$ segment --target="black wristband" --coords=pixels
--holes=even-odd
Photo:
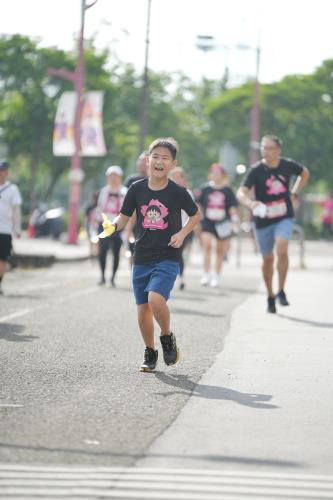
[[[113,222],[112,224],[114,225],[115,229],[116,232],[118,228],[118,227],[117,223]]]

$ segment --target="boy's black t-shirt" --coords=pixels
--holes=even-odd
[[[203,207],[203,217],[214,222],[220,222],[230,218],[230,208],[239,206],[233,190],[228,185],[220,188],[215,188],[208,183],[201,187],[200,194],[197,200],[199,204]]]
[[[182,229],[181,210],[183,210],[190,216],[195,215],[198,209],[187,190],[171,180],[168,181],[168,185],[163,190],[151,190],[148,185],[148,179],[143,179],[132,184],[129,189],[126,195],[120,212],[130,218],[135,210],[137,219],[136,226],[137,229],[135,246],[133,259],[135,264],[146,264],[168,260],[179,261],[181,254],[181,249],[168,246],[171,236]]]
[[[255,164],[249,171],[241,185],[251,189],[253,186],[255,194],[255,199],[264,203],[267,207],[267,213],[266,218],[254,217],[254,221],[257,228],[265,227],[286,218],[291,218],[295,215],[290,197],[289,186],[291,177],[300,175],[304,167],[292,159],[284,158],[280,158],[280,162],[276,168],[270,168],[261,161]]]

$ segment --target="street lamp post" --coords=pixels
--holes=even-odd
[[[250,46],[246,44],[239,44],[233,47],[226,46],[221,44],[216,44],[213,36],[207,35],[199,35],[197,38],[197,47],[205,52],[216,49],[218,47],[222,47],[224,50],[232,48],[242,50],[251,50],[256,52],[256,65],[255,76],[253,86],[253,94],[250,115],[250,133],[249,156],[249,163],[252,164],[258,160],[259,156],[260,132],[260,86],[259,77],[260,55],[260,45],[256,48]],[[226,71],[228,69],[226,65]]]
[[[69,203],[68,210],[69,217],[68,226],[68,244],[77,244],[78,211],[80,195],[80,185],[82,178],[82,173],[80,168],[81,164],[81,120],[84,96],[84,82],[85,78],[84,59],[84,27],[85,11],[97,2],[96,0],[86,6],[86,0],[81,0],[81,23],[78,50],[78,57],[75,71],[71,72],[63,69],[49,68],[48,75],[59,77],[70,81],[73,83],[76,96],[76,105],[74,123],[74,153],[71,158],[70,173]]]
[[[260,131],[260,87],[259,76],[260,54],[260,48],[259,45],[256,49],[256,67],[255,78],[253,84],[253,92],[252,105],[250,115],[250,142],[249,161],[251,165],[258,161],[259,157]]]

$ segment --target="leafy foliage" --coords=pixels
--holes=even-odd
[[[41,48],[36,41],[19,35],[0,38],[0,148],[7,147],[9,160],[14,165],[13,172],[26,200],[26,209],[30,210],[40,200],[60,198],[65,203],[67,199],[69,158],[52,157],[52,131],[58,98],[62,91],[73,89],[70,82],[58,79],[60,90],[55,98],[48,98],[43,91],[49,67],[64,68],[70,71],[75,69],[76,53],[66,53],[56,48]],[[180,144],[179,162],[187,171],[192,184],[196,186],[205,180],[208,167],[213,161],[217,161],[219,149],[227,140],[239,151],[242,162],[247,163],[250,132],[249,120],[254,84],[250,81],[236,88],[227,88],[226,83],[204,79],[196,84],[183,74],[154,73],[149,71],[148,130],[146,145],[157,136],[174,136]],[[333,139],[330,133],[333,123],[333,60],[327,60],[311,75],[290,75],[277,83],[261,85],[261,133],[276,133],[283,139],[285,155],[295,158],[309,167],[312,173],[311,182],[333,188],[333,170],[331,166]],[[104,181],[105,167],[110,164],[121,164],[127,173],[133,170],[138,151],[138,140],[140,124],[140,105],[142,97],[142,76],[130,65],[119,62],[117,56],[107,50],[97,51],[90,40],[85,47],[86,90],[102,90],[104,94],[104,131],[107,148],[106,158],[84,158],[82,163],[85,174],[84,187],[86,191],[99,188]]]

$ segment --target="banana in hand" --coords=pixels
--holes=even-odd
[[[116,226],[110,221],[105,213],[102,213],[103,221],[102,225],[104,230],[97,236],[100,238],[104,238],[112,236],[112,235],[116,230]]]

